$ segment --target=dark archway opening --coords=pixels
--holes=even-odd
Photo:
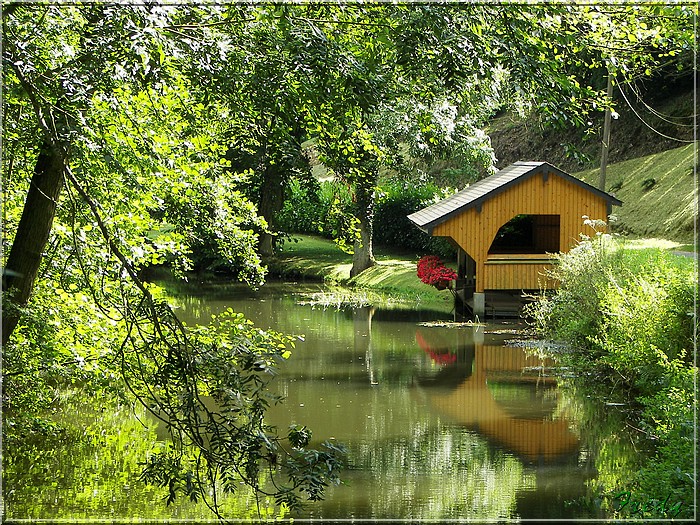
[[[489,250],[488,254],[539,254],[560,252],[560,215],[531,215],[521,214],[514,217],[499,229]]]

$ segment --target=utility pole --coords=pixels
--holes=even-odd
[[[598,187],[601,191],[605,191],[606,179],[606,171],[608,159],[608,155],[610,140],[611,116],[611,109],[609,106],[605,112],[604,120],[602,144],[601,159],[599,180]],[[607,97],[609,102],[612,103],[613,86],[611,73],[608,69],[607,82]]]

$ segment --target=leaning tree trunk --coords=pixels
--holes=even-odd
[[[49,143],[44,141],[37,160],[25,203],[15,236],[3,273],[3,293],[12,303],[3,300],[2,344],[5,345],[18,323],[21,309],[28,303],[49,237],[59,198],[64,182],[65,161],[63,156]]]
[[[350,272],[351,278],[359,274],[365,270],[375,265],[376,262],[374,258],[372,245],[374,213],[373,183],[371,187],[361,187],[357,189],[357,203],[359,214],[359,219],[360,239],[355,241],[354,245],[353,260],[353,265]]]

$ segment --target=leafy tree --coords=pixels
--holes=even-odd
[[[350,274],[351,278],[375,264],[372,248],[375,192],[379,177],[379,168],[383,153],[373,139],[373,135],[362,122],[360,117],[353,122],[346,124],[346,128],[326,126],[320,132],[323,150],[321,158],[327,166],[353,188],[353,215],[356,219],[357,236],[353,240],[353,264]]]
[[[263,256],[273,255],[274,247],[274,235],[278,229],[277,218],[283,206],[285,190],[291,178],[310,178],[308,161],[302,149],[302,143],[305,139],[304,114],[311,94],[306,86],[307,58],[304,53],[304,43],[295,28],[286,22],[286,6],[263,6],[253,9],[240,6],[230,6],[228,15],[237,19],[247,17],[243,25],[229,26],[221,32],[234,42],[218,62],[216,75],[218,86],[223,89],[223,100],[237,124],[229,136],[230,149],[228,155],[237,170],[252,169],[253,175],[246,188],[246,194],[257,204],[259,212],[271,227],[271,231],[261,233],[260,250]]]
[[[347,149],[334,147],[344,127],[366,127],[355,119],[359,108],[370,109],[387,91],[378,90],[379,76],[369,63],[372,53],[381,53],[381,47],[367,46],[357,39],[360,34],[347,28],[374,26],[364,18],[383,10],[379,7],[354,6],[346,12],[323,4],[299,6],[279,5],[229,6],[218,21],[174,25],[199,45],[208,46],[219,38],[227,42],[225,52],[213,53],[205,65],[194,64],[187,73],[193,78],[202,76],[202,67],[210,68],[221,98],[229,108],[227,112],[236,122],[231,128],[229,157],[237,170],[252,169],[254,174],[246,191],[258,204],[259,209],[273,231],[277,229],[276,218],[282,208],[285,190],[292,178],[310,177],[308,162],[300,144],[306,139],[315,136],[319,150],[324,150],[326,136],[334,149],[326,151],[325,160],[341,176],[347,176],[347,183],[355,188],[357,173],[345,172],[352,160],[336,156]],[[370,224],[371,210],[360,203],[357,221],[365,231]],[[360,184],[356,193],[362,203],[370,203],[373,183],[366,186]],[[262,234],[261,252],[268,256],[272,251],[272,234]],[[330,32],[320,25],[330,21],[334,28]],[[202,90],[201,97],[211,97],[211,91]],[[376,174],[378,167],[363,170]]]
[[[310,431],[293,427],[285,436],[264,424],[263,413],[272,401],[266,387],[276,364],[287,358],[292,341],[280,335],[258,330],[233,313],[204,329],[185,328],[156,289],[140,279],[141,270],[164,261],[187,270],[191,251],[207,246],[238,268],[241,277],[256,285],[264,274],[255,252],[256,236],[252,228],[265,228],[253,205],[232,186],[241,186],[247,175],[232,173],[222,161],[225,151],[212,113],[220,107],[196,104],[189,95],[193,88],[178,71],[180,62],[202,57],[170,34],[179,16],[186,16],[188,8],[91,4],[73,6],[12,4],[3,12],[3,70],[6,84],[5,115],[13,115],[10,151],[28,150],[35,156],[14,154],[4,167],[3,178],[18,212],[12,211],[3,242],[10,247],[3,276],[3,348],[12,381],[5,384],[5,422],[14,423],[23,410],[35,408],[14,401],[15,390],[36,372],[48,381],[48,373],[85,371],[84,362],[95,362],[95,369],[123,379],[126,390],[169,427],[174,448],[165,455],[152,456],[143,478],[167,486],[170,499],[181,493],[205,500],[217,514],[216,487],[231,492],[243,482],[258,494],[268,491],[279,502],[295,508],[303,497],[319,499],[326,484],[337,481],[341,450],[331,444],[318,451],[309,449]],[[77,307],[90,296],[95,306],[82,310]],[[206,395],[216,400],[214,408],[205,402]],[[195,6],[191,16],[202,15]]]
[[[278,216],[282,208],[286,189],[291,179],[307,179],[311,176],[307,157],[302,147],[303,142],[314,135],[318,123],[328,118],[329,100],[340,101],[340,95],[347,97],[340,106],[333,106],[333,119],[353,106],[352,88],[337,92],[338,87],[359,77],[356,70],[358,66],[351,52],[326,35],[316,24],[316,17],[335,12],[328,6],[310,6],[269,5],[251,6],[232,5],[227,7],[219,22],[208,24],[204,22],[177,25],[178,31],[185,33],[188,38],[207,48],[218,40],[226,41],[225,50],[207,56],[206,63],[189,66],[187,73],[194,81],[204,75],[211,76],[216,85],[217,95],[227,108],[225,115],[229,121],[229,151],[227,155],[236,171],[252,170],[252,175],[245,189],[247,195],[257,203],[259,211],[271,228],[272,232],[262,232],[260,246],[263,255],[272,255]],[[200,90],[202,100],[212,98],[211,90]],[[204,30],[213,25],[211,32]]]

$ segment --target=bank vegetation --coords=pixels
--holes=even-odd
[[[695,387],[697,380],[697,356],[694,352],[697,343],[698,327],[696,313],[698,279],[696,261],[654,248],[635,249],[627,248],[612,235],[601,233],[601,221],[586,221],[597,230],[567,254],[560,255],[554,273],[562,285],[554,294],[543,293],[538,300],[527,308],[527,313],[541,337],[565,343],[566,352],[557,352],[556,358],[564,365],[575,369],[579,384],[593,395],[597,392],[609,392],[609,405],[620,404],[628,408],[628,426],[635,432],[642,434],[651,454],[632,480],[610,479],[602,491],[611,497],[624,491],[632,492],[645,501],[660,500],[668,496],[675,502],[683,501],[677,518],[693,516],[695,497]],[[633,517],[657,518],[650,509]]]

